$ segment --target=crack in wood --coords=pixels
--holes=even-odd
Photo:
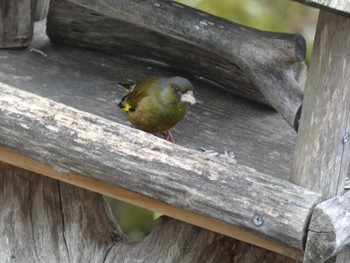
[[[63,202],[62,198],[61,185],[62,183],[59,181],[57,182],[58,188],[59,204],[60,208],[60,212],[62,224],[62,233],[63,241],[67,255],[68,260],[70,263],[70,250],[68,249],[68,245],[65,233],[66,229],[65,228],[65,220],[64,215]]]

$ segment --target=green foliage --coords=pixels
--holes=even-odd
[[[316,25],[318,11],[317,10],[292,1],[270,0],[186,0],[178,0],[176,1],[199,9],[217,16],[219,16],[243,25],[267,31],[282,32],[297,33],[303,35],[307,42],[308,48],[307,59],[310,57],[312,44]]]
[[[178,2],[188,5],[218,16],[249,26],[264,30],[287,32],[302,32],[308,24],[314,24],[316,11],[303,5],[291,1],[269,0],[237,0],[233,1],[223,0],[178,0]]]
[[[153,227],[153,223],[155,214],[151,211],[123,202],[106,197],[106,200],[111,204],[112,211],[119,225],[123,231],[128,237],[130,241],[138,241],[145,237],[150,232]]]

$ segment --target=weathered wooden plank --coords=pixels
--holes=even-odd
[[[349,84],[350,72],[349,62],[350,56],[350,19],[345,18],[325,11],[321,11],[315,41],[307,86],[302,114],[302,121],[299,132],[291,178],[292,183],[304,186],[317,192],[321,192],[325,200],[343,192],[345,180],[349,163],[349,145],[343,138],[349,130],[350,124],[349,112],[350,108],[350,88]]]
[[[348,15],[350,12],[350,4],[348,0],[291,0],[294,1],[299,2],[304,4],[322,9],[337,11],[341,12],[346,15]]]
[[[59,263],[74,262],[158,262],[181,262],[185,263],[200,262],[228,262],[237,255],[241,256],[235,260],[235,263],[246,262],[244,257],[251,257],[255,254],[261,256],[251,263],[270,263],[261,258],[273,259],[276,263],[296,263],[294,260],[241,242],[173,219],[163,218],[157,219],[155,226],[151,234],[141,242],[135,243],[128,242],[111,214],[109,207],[105,203],[101,195],[30,172],[14,167],[0,163],[0,225],[1,229],[0,242],[0,257],[2,263],[13,262],[55,262]]]
[[[350,124],[349,112],[350,108],[350,88],[349,84],[350,72],[349,62],[350,58],[350,19],[325,11],[320,11],[320,15],[315,40],[308,80],[305,91],[305,96],[293,167],[290,182],[306,187],[322,194],[323,201],[343,192],[349,164],[349,145],[348,135]],[[305,262],[318,262],[318,251],[312,251],[314,247],[314,242],[320,242],[318,246],[322,247],[321,239],[313,240],[318,235],[310,235],[307,242]]]
[[[32,39],[33,34],[34,12],[34,2],[36,1],[30,0],[4,0],[0,5],[0,48],[15,48],[27,46],[29,45]]]
[[[101,195],[70,185],[14,167],[0,163],[0,226],[1,230],[0,241],[0,254],[1,262],[26,262],[30,263],[39,262],[79,262],[90,261],[102,262],[112,245],[123,239],[123,235],[105,204]]]
[[[144,58],[161,61],[196,75],[210,80],[237,94],[253,99],[266,100],[283,116],[292,127],[297,128],[299,117],[298,112],[302,102],[302,93],[301,88],[305,79],[306,69],[304,62],[305,50],[305,40],[299,35],[265,32],[242,26],[177,3],[171,1],[153,0],[142,1],[132,0],[97,1],[93,0],[88,1],[70,0],[68,1],[53,1],[50,7],[47,33],[52,41],[98,49],[115,53],[125,53]]]
[[[116,199],[130,203],[180,220],[224,235],[229,237],[238,238],[251,244],[255,244],[258,248],[252,245],[240,243],[240,248],[248,249],[250,252],[241,253],[239,258],[243,263],[246,256],[255,255],[257,263],[261,263],[262,257],[257,256],[255,253],[267,255],[267,259],[285,263],[286,262],[296,263],[292,259],[300,259],[302,255],[300,251],[284,247],[239,228],[196,213],[190,212],[156,200],[149,198],[128,190],[87,177],[72,173],[61,173],[56,171],[51,167],[4,147],[0,147],[0,151],[1,161],[20,167],[24,169],[48,176],[55,179],[115,198]],[[227,245],[232,249],[236,245],[228,245],[236,241],[230,240]],[[264,248],[280,254],[280,255],[272,253],[259,248]],[[170,238],[165,242],[171,242]],[[193,257],[190,262],[194,261]],[[164,236],[164,233],[159,234]],[[198,251],[200,244],[196,251]]]
[[[146,133],[118,124],[88,113],[82,112],[36,95],[1,84],[0,99],[0,143],[51,166],[59,172],[75,172],[107,183],[114,184],[151,198],[242,228],[287,247],[301,250],[307,222],[314,205],[319,200],[319,195],[284,181],[260,173],[253,169],[239,165],[233,165],[203,154],[168,142]],[[259,222],[255,224],[253,219],[261,219]]]
[[[339,253],[344,248],[350,244],[350,191],[343,196],[334,197],[316,206],[310,223],[308,237],[308,248],[305,254],[306,259],[312,258],[312,261],[304,261],[307,262],[324,262]]]

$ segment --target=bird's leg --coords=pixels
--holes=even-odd
[[[175,139],[170,131],[171,130],[166,130],[161,133],[165,136],[166,140],[170,141],[171,142],[175,142]]]

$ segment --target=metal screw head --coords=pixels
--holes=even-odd
[[[346,132],[342,139],[342,143],[345,144],[349,142],[350,140],[350,133],[348,132]]]
[[[252,218],[252,222],[257,226],[262,226],[264,223],[263,217],[262,216],[258,214],[254,214]]]

